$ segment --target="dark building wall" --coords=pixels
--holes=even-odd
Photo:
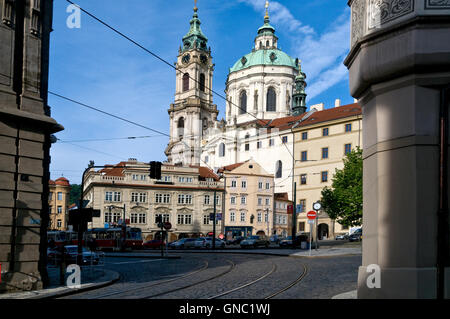
[[[50,116],[47,104],[49,36],[51,30],[52,0],[0,0],[0,78],[0,263],[2,263],[2,279],[0,290],[26,290],[42,288],[42,279],[40,270],[44,270],[42,262],[39,270],[39,261],[43,256],[45,242],[41,239],[41,229],[48,220],[48,204],[44,198],[48,198],[49,162],[50,134],[63,129]]]

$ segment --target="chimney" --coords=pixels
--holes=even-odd
[[[341,106],[341,100],[340,99],[336,99],[335,102],[335,107],[337,107]]]
[[[324,103],[319,103],[321,104],[312,105],[310,108],[310,110],[315,109],[317,111],[323,111],[324,107]]]

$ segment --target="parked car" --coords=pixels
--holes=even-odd
[[[164,241],[160,240],[150,240],[142,243],[143,248],[146,249],[155,249],[160,248],[162,247],[160,246],[165,244]]]
[[[176,241],[169,243],[169,248],[176,249],[184,248],[184,242],[189,238],[183,238],[181,239],[180,239]]]
[[[251,236],[241,241],[240,244],[241,248],[246,248],[251,247],[255,248],[263,246],[264,247],[268,248],[270,243],[266,238],[262,236],[254,235],[255,236]]]
[[[344,240],[349,239],[349,235],[347,234],[340,234],[336,236],[335,239],[336,240]]]
[[[212,238],[208,237],[201,237],[200,239],[199,237],[195,243],[195,247],[198,248],[211,248],[213,247],[213,243]],[[215,243],[215,247],[218,248],[225,248],[225,243],[223,240],[216,238]]]
[[[197,239],[198,238],[187,238],[182,245],[181,249],[182,248],[195,248],[195,243]]]
[[[233,245],[240,244],[240,242],[245,238],[242,236],[237,236],[233,238],[229,240],[228,239],[226,243],[230,245],[230,244]]]
[[[271,240],[269,241],[276,244],[280,244],[279,243],[282,238],[281,239],[278,235],[274,235],[272,236],[271,236],[269,240]]]
[[[61,251],[54,249],[47,249],[48,264],[57,264],[61,263],[62,259],[62,254],[66,264],[77,264],[78,249],[78,245],[68,245],[63,247],[63,254]],[[100,261],[100,254],[102,253],[91,251],[84,247],[82,247],[82,252],[81,265],[87,265],[91,264],[97,265]]]
[[[282,238],[279,242],[279,246],[282,248],[292,247],[292,236],[289,236],[285,238]]]
[[[360,232],[355,232],[348,237],[350,238],[348,238],[350,242],[359,241],[361,241],[362,237],[362,233]]]

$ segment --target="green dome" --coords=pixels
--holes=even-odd
[[[231,69],[230,67],[230,73],[238,71],[249,68],[253,66],[261,65],[274,66],[287,66],[292,67],[299,70],[298,59],[292,59],[289,55],[278,49],[261,49],[252,52],[246,55],[237,61]]]

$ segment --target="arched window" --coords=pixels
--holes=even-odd
[[[276,169],[275,178],[281,178],[282,176],[282,163],[279,159],[276,163]]]
[[[219,157],[224,157],[225,155],[225,144],[223,143],[222,142],[219,146]]]
[[[188,91],[189,89],[189,74],[187,73],[186,72],[183,76],[183,92]]]
[[[269,47],[270,45],[270,43],[267,39],[266,43],[266,47]]]
[[[200,74],[200,91],[205,92],[205,76],[202,72],[202,74]]]
[[[246,91],[242,91],[242,93],[240,95],[240,110],[239,114],[245,114],[247,111],[247,96]]]
[[[184,118],[182,117],[181,116],[178,120],[177,124],[177,128],[178,136],[181,137],[184,135]]]
[[[267,94],[267,102],[266,111],[273,112],[277,111],[276,110],[276,94],[275,89],[271,87],[271,88],[268,89]]]

